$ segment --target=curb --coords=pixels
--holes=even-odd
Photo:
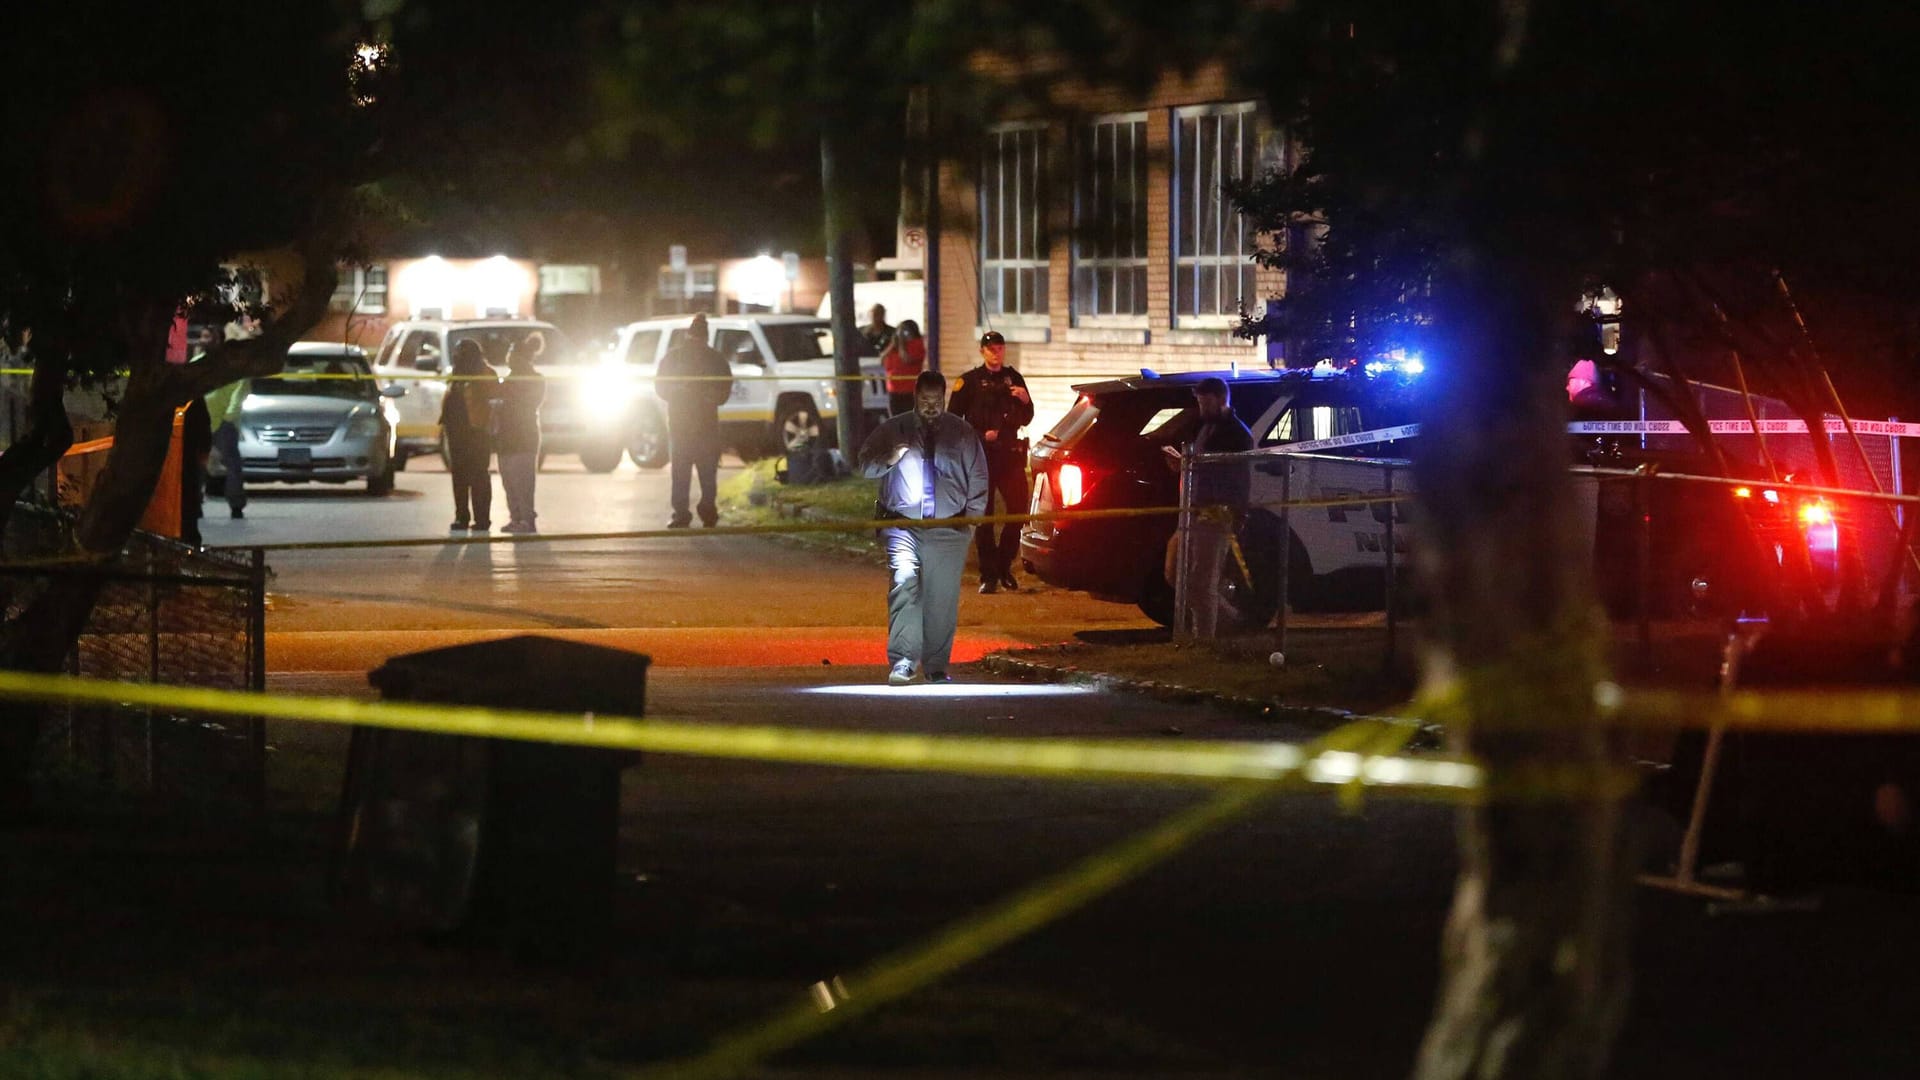
[[[1305,706],[1202,689],[1160,681],[1132,678],[1084,668],[1065,662],[1049,662],[1026,655],[1047,651],[1046,646],[1012,652],[991,653],[980,662],[988,672],[1049,682],[1062,682],[1107,690],[1119,690],[1173,703],[1188,704],[1203,703],[1254,714],[1267,720],[1293,722],[1319,729],[1332,730],[1357,718],[1360,714],[1328,706]]]

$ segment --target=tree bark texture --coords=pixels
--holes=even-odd
[[[1569,312],[1579,283],[1525,267],[1479,264],[1457,274],[1443,309],[1457,314],[1433,368],[1439,378],[1418,461],[1421,571],[1433,605],[1424,675],[1455,748],[1483,764],[1491,788],[1485,803],[1463,811],[1458,824],[1460,875],[1443,945],[1443,974],[1434,1015],[1416,1066],[1419,1080],[1601,1076],[1624,1003],[1633,858],[1620,832],[1621,804],[1604,783],[1621,760],[1614,737],[1600,727],[1592,690],[1602,676],[1607,628],[1593,601],[1582,531],[1593,526],[1577,512],[1569,481],[1563,382]],[[1526,296],[1514,296],[1513,282],[1536,282]]]
[[[821,119],[821,171],[834,345],[837,405],[836,435],[843,454],[850,455],[861,445],[864,406],[860,370],[859,335],[854,295],[850,243],[852,191],[843,170],[845,150],[841,124],[829,110]],[[827,74],[845,69],[840,59],[849,42],[845,15],[836,13],[834,4],[821,0],[814,8],[815,62],[825,65]]]

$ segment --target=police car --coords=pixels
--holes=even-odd
[[[708,315],[709,343],[725,357],[735,378],[729,399],[718,411],[724,435],[744,456],[831,444],[841,395],[835,373],[830,322],[819,317],[790,314]],[[619,329],[597,368],[584,381],[587,407],[601,423],[624,428],[636,464],[656,468],[666,464],[664,414],[649,377],[692,319],[691,315],[638,321]],[[887,400],[880,363],[874,357],[861,358],[863,407],[875,421],[884,419]]]
[[[1240,527],[1240,540],[1253,580],[1244,580],[1229,559],[1223,588],[1238,623],[1260,626],[1273,616],[1279,602],[1278,572],[1283,551],[1288,561],[1288,594],[1295,609],[1378,606],[1385,582],[1387,515],[1395,513],[1394,548],[1403,553],[1410,538],[1405,504],[1381,503],[1289,512],[1290,535],[1283,539],[1278,508],[1259,504],[1291,499],[1384,492],[1390,468],[1399,468],[1398,490],[1412,487],[1399,442],[1372,438],[1342,448],[1338,442],[1411,423],[1414,371],[1368,376],[1321,370],[1156,374],[1079,386],[1077,404],[1032,448],[1032,510],[1167,507],[1178,503],[1178,477],[1168,466],[1164,448],[1185,446],[1199,421],[1192,390],[1204,377],[1222,377],[1230,387],[1230,408],[1251,430],[1257,447],[1322,446],[1322,452],[1257,460],[1252,468],[1252,504]],[[1021,560],[1028,572],[1051,584],[1138,606],[1163,624],[1172,618],[1174,599],[1165,564],[1177,521],[1172,515],[1028,522],[1021,536]]]
[[[1384,605],[1390,543],[1397,582],[1410,568],[1409,547],[1418,543],[1419,524],[1410,501],[1293,508],[1283,535],[1277,503],[1412,491],[1414,418],[1424,372],[1417,359],[1357,367],[1154,375],[1079,386],[1077,404],[1032,448],[1032,510],[1175,507],[1180,493],[1163,448],[1185,446],[1198,422],[1192,389],[1209,375],[1228,381],[1232,409],[1254,435],[1256,446],[1290,452],[1249,458],[1251,504],[1238,534],[1251,581],[1228,559],[1222,587],[1238,625],[1263,626],[1278,610],[1281,558],[1285,558],[1289,606],[1298,611],[1373,610]],[[1590,529],[1597,590],[1609,613],[1620,617],[1646,606],[1651,614],[1674,616],[1772,609],[1784,593],[1833,581],[1837,552],[1862,543],[1878,523],[1823,499],[1792,496],[1763,483],[1758,465],[1725,453],[1730,477],[1755,480],[1740,488],[1646,482],[1615,476],[1575,478],[1576,498]],[[1174,604],[1167,552],[1178,521],[1166,515],[1030,522],[1022,529],[1021,558],[1028,571],[1047,583],[1138,606],[1157,622],[1171,622]],[[1716,475],[1718,466],[1683,440],[1569,437],[1569,464]]]
[[[542,455],[578,453],[590,471],[605,472],[616,466],[625,445],[613,442],[586,422],[572,375],[580,358],[563,333],[550,323],[531,319],[499,318],[466,320],[417,319],[397,322],[388,330],[374,358],[373,368],[384,389],[398,387],[407,392],[398,399],[397,456],[402,468],[408,456],[437,453],[441,448],[440,411],[448,385],[444,378],[419,378],[423,375],[444,377],[451,373],[453,351],[465,340],[479,344],[489,365],[504,375],[510,349],[536,331],[544,336],[545,347],[535,371],[550,378],[541,408]]]

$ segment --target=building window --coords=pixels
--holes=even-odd
[[[1174,264],[1172,288],[1175,325],[1227,325],[1243,305],[1254,302],[1254,235],[1226,197],[1222,185],[1253,176],[1260,152],[1260,137],[1254,103],[1247,102],[1176,109],[1173,116],[1174,144],[1172,207]]]
[[[671,304],[673,310],[679,312],[714,311],[717,295],[718,269],[716,264],[688,265],[686,271],[675,271],[667,267],[660,268],[658,280],[658,298]]]
[[[1147,222],[1146,191],[1146,114],[1098,118],[1084,129],[1076,147],[1074,181],[1073,310],[1078,322],[1093,325],[1108,317],[1135,321],[1146,314]]]
[[[980,190],[981,251],[982,255],[981,307],[986,317],[1032,315],[1044,316],[1048,310],[1048,256],[1044,222],[1043,156],[1045,148],[1044,129],[1037,125],[998,128],[987,133]]]
[[[339,270],[337,285],[329,304],[331,310],[353,314],[385,314],[387,310],[387,271],[385,265],[377,264],[365,267],[344,267]]]

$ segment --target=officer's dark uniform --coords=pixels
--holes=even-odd
[[[981,436],[986,453],[990,485],[988,513],[1023,513],[1028,509],[1027,444],[1017,433],[1034,418],[1032,399],[1022,400],[1011,392],[1016,387],[1026,389],[1024,378],[1010,366],[1003,365],[997,373],[982,365],[961,375],[949,403],[948,410],[966,419]],[[991,592],[1000,587],[1016,588],[1011,569],[1018,550],[1020,524],[1003,524],[996,543],[993,525],[978,526],[975,538],[983,592]],[[991,502],[997,494],[1000,510],[994,510]],[[988,440],[988,432],[999,433]]]

